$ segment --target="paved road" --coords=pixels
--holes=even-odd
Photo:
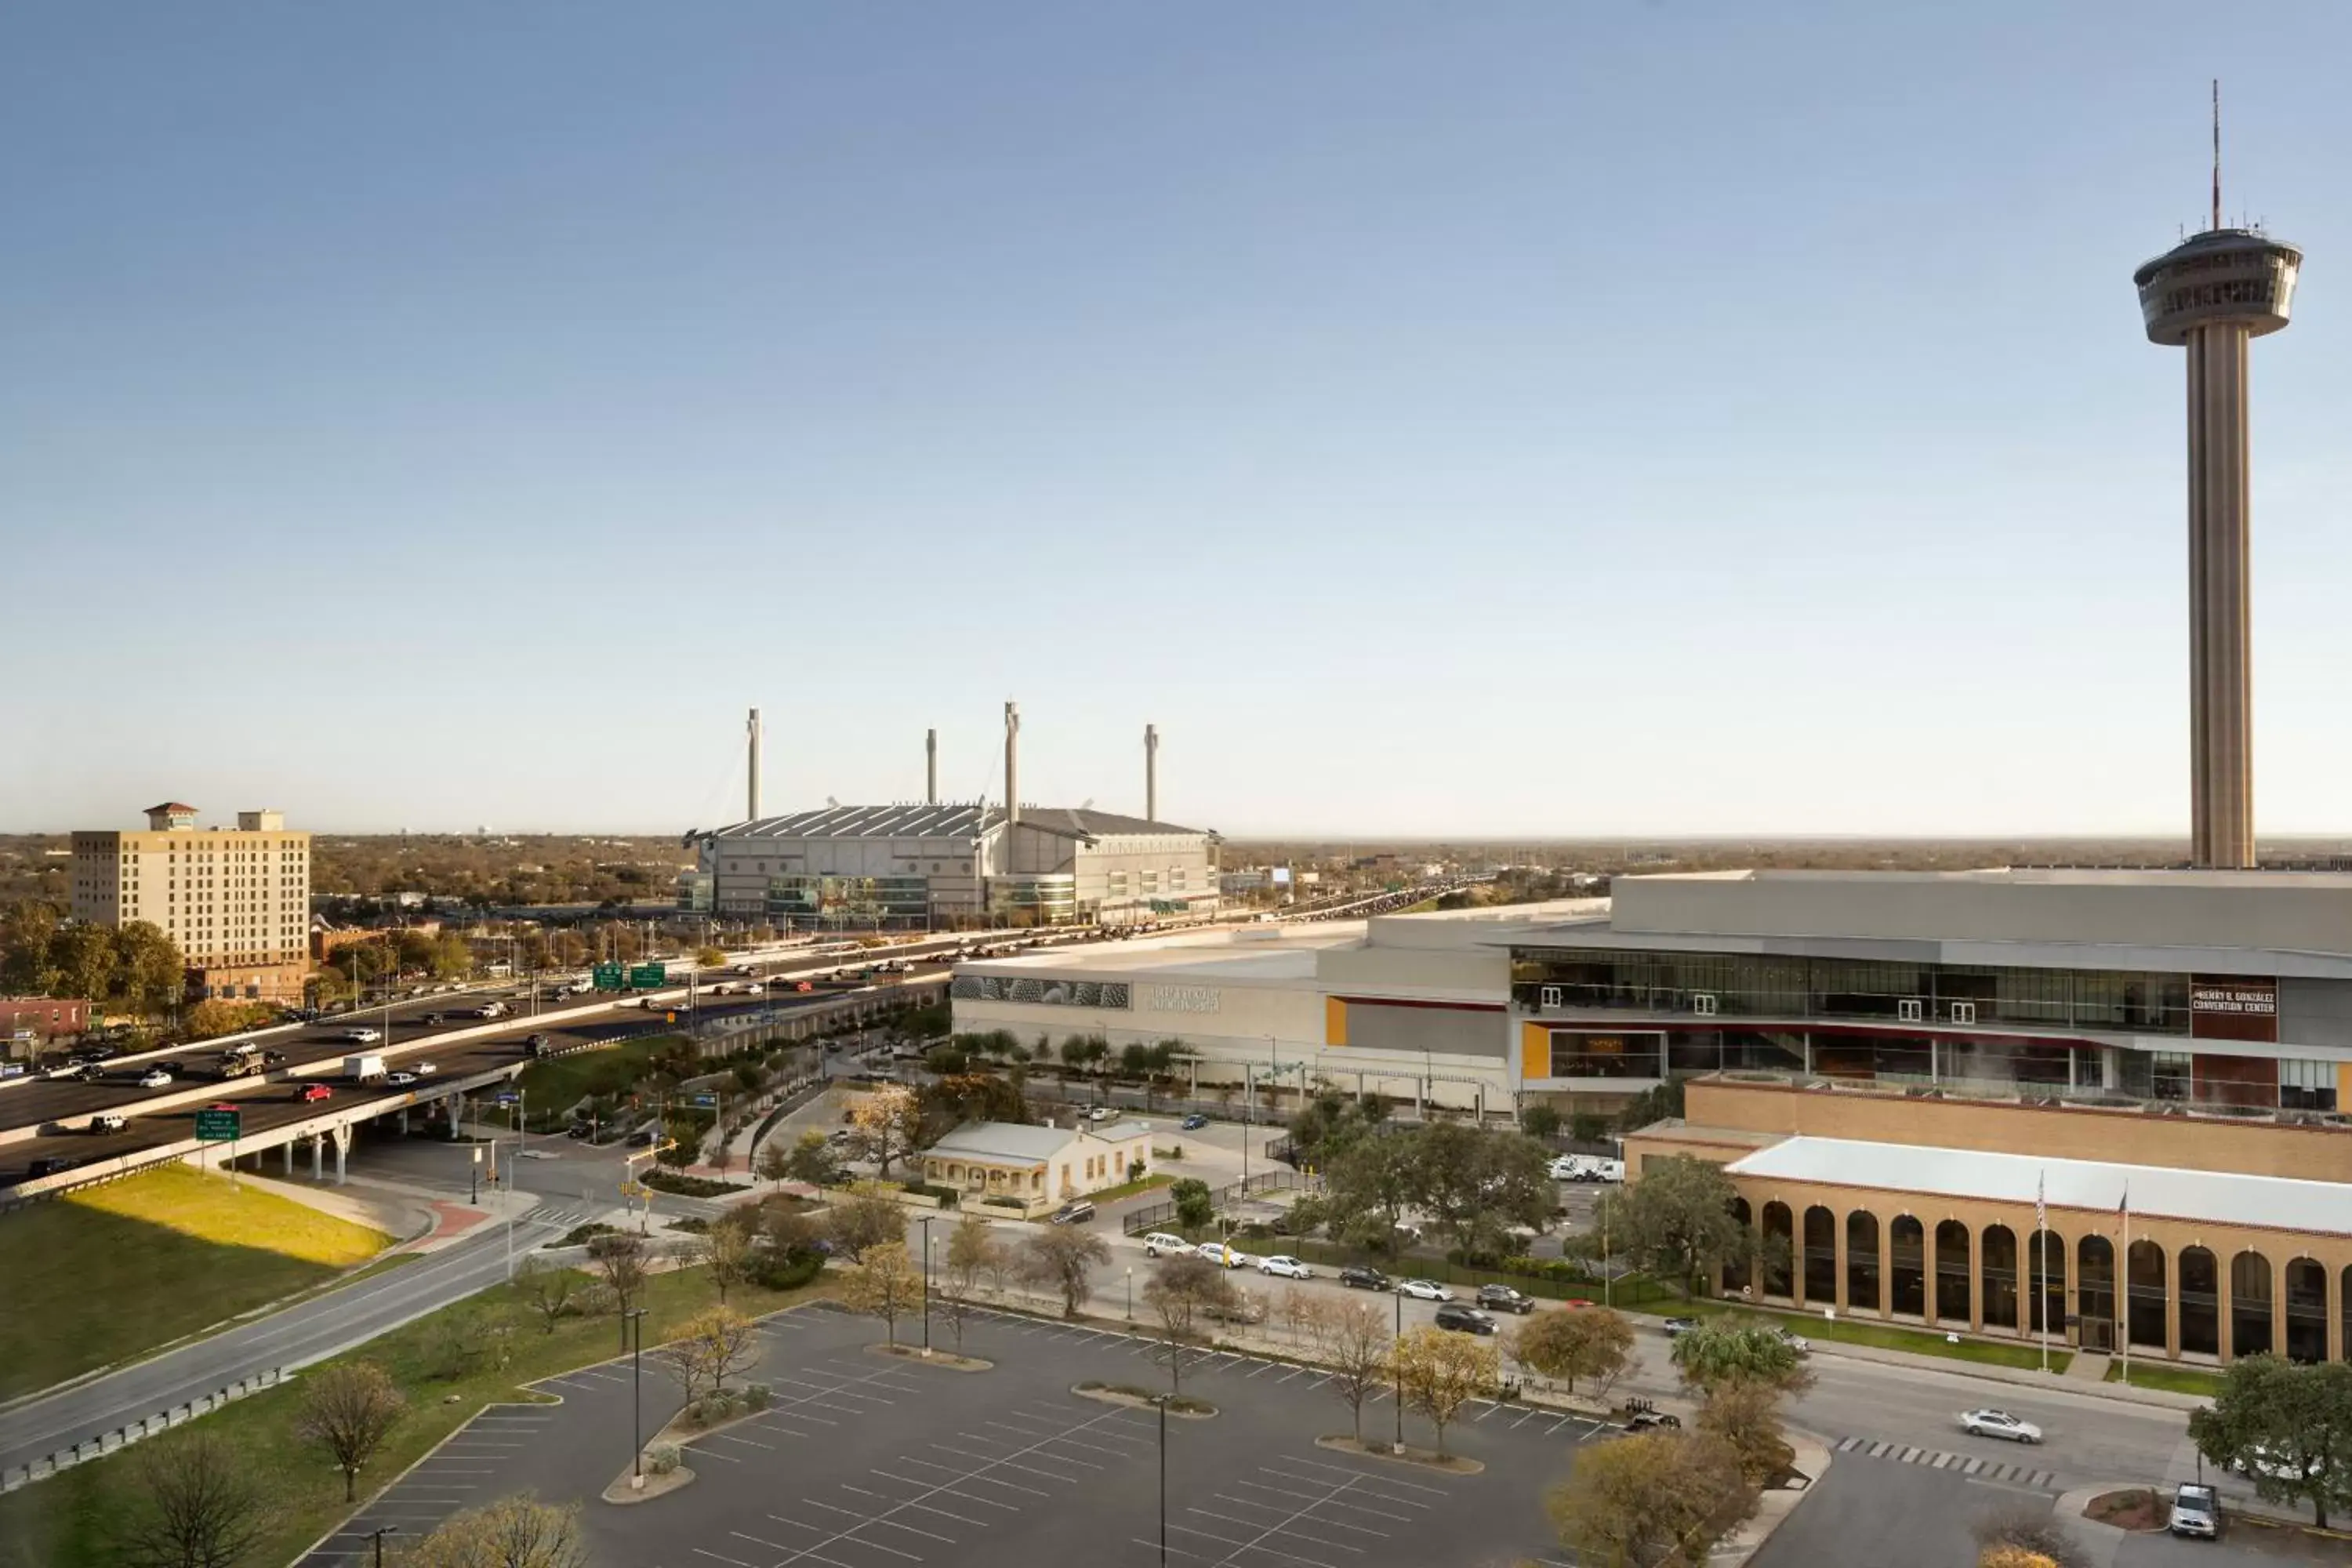
[[[506,1226],[485,1224],[479,1235],[261,1319],[73,1388],[21,1404],[0,1414],[0,1467],[16,1467],[269,1369],[306,1364],[395,1327],[506,1278],[509,1241]],[[543,1204],[515,1223],[511,1240],[515,1257],[579,1223],[574,1210]]]

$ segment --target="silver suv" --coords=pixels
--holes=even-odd
[[[2169,1529],[2172,1534],[2213,1539],[2218,1535],[2218,1504],[2214,1489],[2208,1486],[2186,1482],[2179,1487],[2171,1509]]]

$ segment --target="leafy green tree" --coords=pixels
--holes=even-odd
[[[1580,1377],[1597,1396],[1603,1396],[1632,1362],[1634,1342],[1632,1326],[1623,1316],[1603,1307],[1540,1311],[1528,1319],[1512,1339],[1514,1358],[1538,1375],[1562,1383],[1572,1394]]]
[[[2268,1353],[2238,1358],[2228,1368],[2221,1393],[2210,1405],[2190,1414],[2189,1435],[2207,1458],[2225,1468],[2242,1470],[2267,1501],[2309,1504],[2318,1528],[2327,1528],[2331,1511],[2352,1508],[2352,1363],[2293,1363]]]
[[[0,993],[33,996],[59,995],[60,976],[49,955],[51,942],[60,923],[60,912],[54,905],[30,900],[13,909],[0,923]]]
[[[1546,1493],[1546,1507],[1563,1544],[1580,1562],[1634,1568],[1706,1568],[1713,1548],[1754,1512],[1758,1494],[1747,1483],[1737,1454],[1727,1445],[1702,1434],[1663,1431],[1584,1447],[1568,1478]]]
[[[825,1134],[813,1130],[802,1133],[782,1159],[782,1177],[821,1187],[835,1185],[840,1181],[840,1164]],[[772,1142],[768,1146],[770,1151],[781,1150],[781,1145]]]
[[[1408,1192],[1412,1202],[1427,1211],[1447,1235],[1468,1251],[1488,1253],[1499,1250],[1506,1227],[1514,1224],[1541,1229],[1549,1226],[1557,1194],[1547,1173],[1549,1152],[1532,1140],[1518,1134],[1493,1132],[1453,1123],[1436,1123],[1402,1137],[1408,1144]]]
[[[1740,1256],[1748,1244],[1748,1227],[1740,1224],[1730,1208],[1737,1193],[1719,1165],[1683,1155],[1645,1159],[1638,1180],[1603,1194],[1600,1209],[1614,1249],[1689,1296],[1726,1261]]]
[[[1561,1119],[1559,1110],[1548,1103],[1538,1102],[1528,1107],[1520,1118],[1522,1130],[1530,1137],[1540,1139],[1549,1139],[1557,1135],[1560,1128]]]
[[[1215,1211],[1213,1194],[1206,1183],[1196,1178],[1186,1177],[1176,1180],[1169,1188],[1170,1197],[1175,1207],[1179,1226],[1187,1229],[1203,1228],[1213,1222]]]
[[[1416,1190],[1415,1159],[1411,1134],[1396,1134],[1362,1139],[1328,1166],[1326,1194],[1331,1212],[1330,1231],[1357,1244],[1383,1253],[1395,1251],[1399,1238],[1396,1229]]]
[[[1756,1321],[1720,1317],[1704,1321],[1675,1338],[1670,1356],[1686,1386],[1706,1393],[1737,1383],[1755,1383],[1786,1393],[1801,1392],[1813,1381],[1801,1354],[1777,1328]]]
[[[166,934],[151,921],[131,921],[114,932],[120,995],[131,1009],[144,1016],[163,1012],[177,1002],[185,989],[185,963],[181,952]]]
[[[1609,1124],[1606,1119],[1595,1112],[1579,1111],[1570,1119],[1570,1135],[1572,1141],[1588,1144],[1604,1142],[1608,1137]]]
[[[111,931],[92,924],[64,927],[52,935],[48,947],[48,963],[58,975],[51,994],[80,997],[100,1003],[117,994],[120,960]]]

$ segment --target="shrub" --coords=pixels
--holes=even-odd
[[[822,1270],[824,1261],[823,1254],[813,1251],[795,1251],[783,1254],[763,1251],[756,1254],[751,1275],[753,1281],[768,1290],[785,1290],[799,1288],[814,1279]]]
[[[699,1235],[709,1233],[711,1222],[700,1216],[688,1215],[670,1221],[665,1228],[682,1233]]]
[[[600,1236],[617,1234],[618,1227],[606,1224],[591,1222],[575,1226],[554,1245],[561,1247],[579,1247]]]
[[[748,1408],[754,1412],[766,1410],[772,1402],[772,1391],[769,1384],[754,1383],[747,1387],[743,1396]]]
[[[656,1476],[667,1475],[676,1470],[680,1463],[680,1450],[677,1444],[667,1442],[660,1442],[653,1445],[646,1451],[645,1467],[647,1472]]]
[[[711,1197],[745,1191],[743,1184],[690,1176],[672,1171],[654,1170],[646,1173],[640,1178],[646,1185],[660,1191],[693,1197]]]

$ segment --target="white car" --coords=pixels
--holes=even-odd
[[[1999,1437],[2025,1444],[2040,1444],[2043,1439],[2042,1431],[2038,1426],[2000,1410],[1987,1408],[1963,1412],[1958,1418],[1959,1426],[1970,1436]]]
[[[1202,1243],[1194,1249],[1197,1255],[1227,1268],[1240,1268],[1246,1259],[1246,1255],[1223,1242],[1210,1241]]]
[[[1587,1163],[1582,1157],[1564,1155],[1552,1160],[1548,1167],[1548,1174],[1553,1181],[1577,1181],[1584,1178]]]
[[[1195,1251],[1195,1247],[1180,1237],[1166,1233],[1150,1233],[1143,1237],[1144,1248],[1148,1258],[1158,1258],[1164,1254],[1171,1255]]]
[[[1104,1122],[1111,1120],[1118,1114],[1114,1108],[1107,1106],[1097,1106],[1087,1112],[1087,1121],[1094,1122]]]
[[[345,1042],[356,1044],[370,1044],[378,1042],[383,1038],[380,1031],[371,1027],[354,1027],[343,1031],[340,1037]]]
[[[1259,1260],[1258,1268],[1262,1274],[1300,1279],[1314,1278],[1310,1268],[1294,1257],[1286,1255],[1273,1255]]]
[[[1440,1302],[1451,1301],[1452,1298],[1449,1291],[1437,1283],[1423,1279],[1406,1279],[1399,1281],[1394,1289],[1401,1295],[1419,1300]]]
[[[142,1075],[137,1081],[138,1087],[151,1089],[169,1087],[173,1081],[173,1076],[161,1068],[152,1068]]]
[[[414,1071],[403,1070],[388,1073],[383,1080],[386,1085],[393,1087],[404,1087],[413,1086],[420,1080]]]
[[[406,1070],[419,1077],[434,1074],[437,1070],[436,1065],[429,1061],[421,1061],[409,1064]]]

